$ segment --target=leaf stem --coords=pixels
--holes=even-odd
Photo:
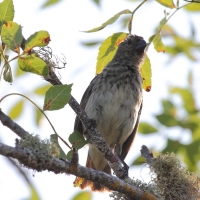
[[[72,146],[71,148],[66,141],[60,136],[57,134],[58,138],[70,149],[72,150]]]
[[[132,30],[132,24],[133,16],[138,9],[148,0],[144,0],[143,2],[138,5],[132,13],[130,20],[129,19],[128,30],[129,34],[131,34]]]
[[[9,96],[16,95],[21,96],[25,98],[31,102],[45,117],[49,123],[53,130],[56,135],[58,135],[54,127],[51,122],[47,116],[43,111],[44,110],[40,109],[38,105],[36,104],[30,99],[26,96],[22,94],[18,93],[11,93],[6,95],[0,99],[0,103],[6,98]]]

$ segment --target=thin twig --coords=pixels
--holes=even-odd
[[[179,10],[188,5],[192,3],[193,2],[191,2],[187,4],[177,8],[176,9],[166,20],[162,25],[161,27],[160,25],[160,27],[157,31],[155,35],[156,35],[160,34],[163,28],[173,15]],[[148,49],[152,42],[154,41],[155,37],[148,43],[148,45],[145,50],[146,53]]]
[[[128,31],[130,35],[132,31],[132,23],[133,17],[135,13],[147,0],[144,0],[143,2],[138,5],[132,13],[131,17],[128,24]]]

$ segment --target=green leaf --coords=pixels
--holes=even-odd
[[[12,71],[11,67],[9,63],[7,63],[7,65],[6,63],[4,67],[3,76],[4,80],[10,83],[14,82],[13,81],[13,78]],[[6,60],[8,60],[9,56],[7,55],[5,55]],[[1,52],[0,55],[1,57]]]
[[[52,86],[48,85],[44,85],[44,86],[36,88],[34,91],[34,93],[38,95],[43,95],[41,96],[45,95],[46,91],[50,89],[49,88]]]
[[[157,52],[163,52],[164,54],[165,50],[165,47],[162,41],[161,36],[160,34],[158,34],[151,36],[149,39],[149,41],[153,41],[154,47]]]
[[[132,12],[130,10],[126,9],[116,14],[100,26],[93,29],[86,31],[82,31],[88,33],[92,32],[96,32],[103,29],[104,28],[108,25],[112,24],[123,14],[131,14]]]
[[[1,35],[2,41],[5,45],[9,47],[9,48],[17,53],[20,53],[20,48],[23,38],[22,34],[22,30],[21,26],[14,22],[10,21],[7,21],[2,27]]]
[[[44,111],[47,110],[57,110],[62,108],[67,104],[70,99],[71,95],[71,90],[72,84],[68,85],[59,85],[53,86],[46,92],[45,97],[43,109]]]
[[[155,116],[160,123],[168,127],[178,126],[179,124],[179,122],[172,116],[168,114],[162,113],[164,114],[157,115]]]
[[[13,81],[12,69],[11,68],[9,63],[8,63],[4,66],[3,77],[6,82],[12,83]]]
[[[166,44],[165,49],[167,53],[173,55],[171,56],[175,56],[180,53],[180,51],[177,46],[174,45],[168,46]]]
[[[192,137],[194,141],[200,139],[200,125],[199,121],[200,123],[200,118],[199,113],[197,113],[193,114],[187,115],[189,116],[185,119],[184,117],[184,120],[180,120],[180,122],[179,122],[181,127],[183,128],[187,128],[187,129],[191,130],[192,136]]]
[[[96,70],[96,74],[102,73],[101,72],[107,64],[111,61],[115,54],[117,50],[119,44],[126,38],[128,34],[127,33],[119,32],[120,33],[116,33],[109,37],[105,40],[103,42],[99,48],[98,56],[97,59]]]
[[[160,22],[157,28],[156,29],[156,34],[152,36],[149,38],[149,42],[153,42],[155,50],[159,52],[165,52],[165,47],[161,39],[161,34],[160,36],[161,31],[165,24],[167,20],[165,16]]]
[[[72,150],[68,151],[68,152],[66,156],[66,158],[69,162],[72,158],[72,156],[73,150]]]
[[[187,164],[188,170],[195,172],[197,172],[198,168],[198,166],[200,151],[199,145],[200,143],[200,139],[197,140],[187,145],[182,146],[182,149],[181,147],[180,152],[184,155],[181,157],[183,157],[186,164]]]
[[[139,125],[138,132],[144,134],[148,134],[158,132],[158,130],[156,128],[149,124],[144,122],[141,122]]]
[[[166,23],[167,22],[167,18],[165,16],[159,23],[158,27],[155,29],[157,30],[157,34],[160,34],[160,32],[163,27]]]
[[[184,7],[185,10],[192,12],[199,12],[200,10],[200,3],[194,3],[190,4]]]
[[[163,110],[164,108],[164,113],[171,115],[173,117],[177,116],[176,115],[176,108],[173,103],[169,100],[162,100]]]
[[[84,192],[81,192],[75,195],[72,199],[73,200],[92,200],[92,196],[91,192],[86,191],[82,191]]]
[[[156,0],[157,2],[166,7],[168,7],[172,9],[176,7],[175,6],[173,2],[173,0]]]
[[[60,158],[67,159],[67,156],[60,146],[58,142],[58,138],[56,134],[51,134],[50,137],[51,142],[57,145],[60,151],[60,153],[58,157]]]
[[[70,143],[74,145],[72,146],[76,148],[77,149],[81,149],[85,144],[86,146],[87,142],[84,138],[82,134],[81,134],[77,131],[75,130],[71,135],[70,133],[69,139]]]
[[[14,17],[14,8],[13,1],[11,0],[5,0],[1,3],[0,4],[0,29],[1,31],[1,26],[7,21],[12,21]]]
[[[88,46],[89,47],[94,46],[102,42],[98,41],[91,41],[89,42],[81,42],[81,45]]]
[[[146,163],[146,160],[143,156],[139,156],[139,157],[135,159],[131,165],[132,166],[140,165]]]
[[[41,59],[37,57],[30,55],[25,57],[20,57],[18,60],[18,64],[23,71],[34,73],[38,75],[44,76],[48,75],[49,72],[47,64]]]
[[[200,119],[198,115],[199,114],[190,114],[187,118],[183,117],[185,118],[179,121],[179,126],[185,129],[187,129],[191,130],[193,138],[196,138],[196,135],[195,134],[198,129],[199,129],[200,125],[199,123]],[[200,138],[200,134],[199,133],[197,137]]]
[[[168,52],[172,54],[174,53],[174,55],[178,54],[179,53],[183,53],[190,59],[194,61],[197,61],[198,59],[194,57],[193,52],[195,47],[198,50],[200,46],[200,43],[198,43],[193,39],[195,38],[184,38],[180,36],[174,35],[175,46],[171,45],[171,47],[166,48],[166,51],[170,51]],[[173,49],[174,47],[174,51]]]
[[[143,79],[143,82],[142,87],[145,91],[149,92],[151,90],[152,84],[151,78],[152,76],[151,64],[149,59],[147,55],[146,55],[145,59],[141,67],[141,75]]]
[[[171,152],[174,152],[176,154],[178,151],[183,145],[180,143],[178,142],[180,141],[176,141],[169,139],[168,139],[166,148],[161,152],[164,154]]]
[[[92,0],[95,4],[99,6],[100,4],[100,0]]]
[[[48,7],[53,5],[62,1],[63,0],[48,0],[43,4],[42,8]]]
[[[175,34],[174,33],[173,37],[175,44],[176,45],[166,46],[166,52],[167,52],[173,55],[173,56],[176,55],[180,53],[184,53],[187,57],[193,61],[197,61],[198,59],[194,57],[193,52],[195,47],[198,50],[200,46],[200,43],[197,42],[193,39],[195,38],[184,38]]]
[[[195,108],[195,103],[193,95],[188,89],[180,88],[174,87],[176,88],[171,89],[171,91],[169,91],[173,94],[176,93],[180,95],[181,95],[184,105],[184,107],[188,113],[193,114],[191,113],[196,113],[197,111],[196,106]]]
[[[48,32],[46,31],[38,31],[40,32],[36,32],[28,38],[25,44],[25,50],[23,51],[27,52],[31,50],[32,49],[37,46],[38,47],[43,47],[47,45],[48,45],[48,44],[50,41],[50,36]]]
[[[13,106],[9,112],[9,114],[8,114],[13,120],[18,118],[21,114],[23,110],[24,102],[25,101],[21,100],[19,101],[13,105]]]

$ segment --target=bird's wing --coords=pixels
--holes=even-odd
[[[85,108],[87,104],[89,98],[91,94],[96,80],[99,76],[98,74],[91,82],[88,87],[84,93],[80,103],[81,108],[85,110]],[[82,135],[83,133],[84,132],[82,123],[78,117],[76,117],[74,126],[74,130],[76,130],[80,132]]]
[[[132,144],[134,140],[134,138],[136,134],[138,127],[141,113],[142,109],[142,102],[139,110],[138,113],[138,115],[137,120],[135,124],[134,128],[131,134],[124,143],[122,147],[122,151],[120,157],[120,158],[124,160],[126,156],[129,151]]]

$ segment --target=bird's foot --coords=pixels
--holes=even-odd
[[[127,177],[128,177],[129,166],[124,162],[125,161],[121,159],[120,156],[116,155],[119,160],[123,166],[123,168],[119,171],[123,171],[124,172],[120,173],[122,175],[118,178],[125,179]],[[116,174],[114,173],[113,173],[114,175]]]

